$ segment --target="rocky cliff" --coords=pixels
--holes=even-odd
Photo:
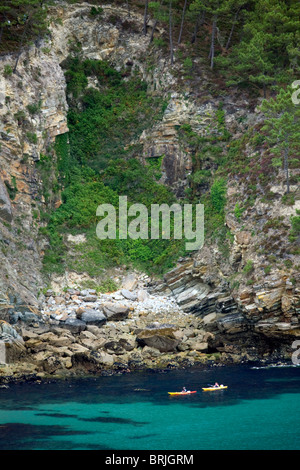
[[[149,37],[142,34],[143,16],[137,12],[105,5],[100,16],[90,16],[91,5],[84,3],[68,5],[61,2],[50,10],[50,38],[21,52],[16,73],[9,73],[7,66],[13,67],[15,58],[12,54],[1,56],[0,91],[1,139],[0,173],[0,318],[22,329],[25,345],[18,349],[22,358],[31,354],[36,358],[34,370],[54,371],[84,362],[93,363],[92,370],[118,362],[121,356],[127,368],[134,362],[132,350],[140,359],[147,356],[149,365],[159,352],[194,357],[203,363],[205,355],[219,354],[230,357],[250,359],[269,356],[288,358],[295,338],[299,336],[300,280],[299,269],[300,261],[294,240],[290,242],[291,218],[300,207],[297,180],[300,168],[291,168],[293,201],[284,204],[285,183],[283,172],[278,171],[267,181],[252,182],[253,168],[267,157],[262,146],[242,136],[253,136],[263,120],[258,108],[260,100],[235,91],[221,93],[210,73],[198,59],[194,61],[194,79],[189,79],[179,59],[171,69],[168,56],[149,44]],[[51,279],[54,295],[44,295],[49,281],[42,276],[42,257],[48,242],[39,232],[45,223],[41,215],[61,204],[59,191],[54,190],[57,170],[54,151],[51,171],[44,173],[39,164],[55,142],[55,136],[68,133],[66,83],[61,64],[79,43],[85,58],[109,61],[117,70],[126,70],[127,75],[139,73],[148,84],[149,90],[168,102],[162,120],[143,132],[137,140],[142,149],[141,162],[161,158],[161,183],[170,186],[178,197],[183,197],[192,173],[195,148],[182,132],[182,126],[189,125],[189,131],[200,136],[214,136],[220,143],[219,156],[226,152],[227,141],[224,137],[224,129],[238,145],[245,171],[230,171],[227,184],[225,225],[231,237],[223,247],[214,240],[207,240],[203,248],[189,259],[180,260],[178,265],[161,280],[149,279],[142,285],[149,295],[168,297],[172,307],[166,319],[149,312],[144,318],[137,299],[127,299],[135,313],[130,324],[126,323],[130,310],[126,310],[122,328],[104,343],[103,331],[95,319],[74,333],[74,320],[82,322],[82,312],[78,314],[80,292],[69,292],[69,298],[59,301],[64,289],[80,287],[80,275],[73,273]],[[60,334],[72,344],[79,342],[81,347],[60,351],[61,362],[56,362],[53,347],[65,347],[56,343]],[[103,325],[111,322],[100,300],[93,298],[89,310],[102,312]],[[217,166],[216,155],[210,152],[201,169],[213,173]],[[154,322],[171,325],[157,335],[145,330]],[[55,310],[49,312],[49,296],[53,299]],[[200,190],[205,194],[209,188],[204,182]],[[220,104],[222,104],[222,130],[220,126]],[[30,325],[36,328],[34,334],[27,331]],[[43,368],[40,360],[46,357],[47,365]],[[66,334],[68,316],[71,326]],[[164,364],[173,362],[168,355]],[[69,309],[59,307],[70,302]],[[129,340],[129,334],[135,338],[133,344]],[[155,33],[159,38],[162,31],[157,29]],[[52,354],[41,355],[46,350]]]

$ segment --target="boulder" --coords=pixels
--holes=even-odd
[[[72,342],[69,337],[65,336],[59,336],[61,337],[56,337],[50,340],[49,343],[55,347],[69,347],[72,343]]]
[[[8,323],[0,319],[0,363],[6,364],[13,363],[17,361],[25,354],[26,350],[23,339],[12,326]]]
[[[43,368],[46,373],[51,374],[55,373],[56,371],[62,367],[62,364],[60,360],[55,356],[49,356],[48,358],[47,356],[43,362]]]
[[[127,352],[134,350],[135,346],[135,345],[128,341],[124,338],[120,338],[119,340],[114,340],[107,342],[104,344],[104,348],[112,354],[121,355]]]
[[[126,290],[132,291],[133,290],[137,287],[137,283],[138,283],[136,275],[133,273],[131,273],[126,276],[122,284],[122,288]]]
[[[104,315],[102,311],[98,310],[89,309],[84,311],[81,315],[81,321],[88,325],[100,326],[104,324],[107,320],[105,315]]]
[[[148,298],[149,296],[146,290],[142,289],[139,289],[137,292],[137,300],[140,302],[145,302]]]
[[[122,296],[128,300],[135,301],[137,300],[137,295],[134,293],[126,289],[122,289],[121,292]]]
[[[104,304],[103,305],[103,310],[106,316],[107,320],[114,321],[118,321],[126,319],[130,310],[131,309],[127,306],[117,303],[112,303],[108,302]]]
[[[0,338],[1,340],[12,341],[18,341],[23,344],[23,339],[17,332],[14,327],[13,327],[7,322],[3,320],[0,320]]]
[[[88,324],[86,330],[88,331],[86,332],[91,332],[93,334],[97,337],[101,336],[102,338],[103,333],[103,329],[101,327],[93,325]]]
[[[204,352],[208,350],[208,343],[204,341],[199,342],[197,341],[190,346],[192,346],[191,348],[192,350]]]
[[[87,348],[93,350],[91,351],[96,351],[102,347],[103,347],[106,342],[107,342],[104,338],[100,339],[94,334],[90,331],[86,330],[80,333],[80,340],[82,345]]]
[[[86,330],[85,330],[80,333],[80,339],[82,340],[86,339],[93,340],[97,340],[97,336],[90,331]]]
[[[104,348],[111,354],[122,355],[124,352],[124,350],[122,346],[119,342],[120,341],[110,341],[105,343]]]
[[[177,347],[181,340],[175,337],[174,332],[175,329],[173,325],[156,325],[154,326],[150,326],[140,331],[137,335],[137,342],[142,346],[147,346],[151,348],[155,348],[162,352],[168,352],[176,350]]]
[[[87,354],[89,353],[89,349],[86,347],[77,343],[73,344],[69,348],[73,354]]]
[[[143,358],[150,359],[154,358],[158,358],[160,355],[160,351],[159,353],[158,349],[149,347],[150,346],[144,346],[144,347],[142,351]]]
[[[25,343],[26,348],[30,350],[32,352],[30,353],[35,353],[39,352],[44,351],[47,349],[47,343],[37,338],[38,339],[32,339],[34,338],[27,340]]]
[[[36,333],[30,330],[28,330],[24,328],[22,328],[21,332],[23,340],[26,341],[30,339],[34,339],[38,338],[39,335]]]
[[[84,330],[86,329],[86,323],[81,320],[74,318],[68,318],[65,322],[61,322],[61,327],[67,329],[73,333],[79,333]]]
[[[136,341],[128,340],[125,338],[120,338],[119,342],[121,346],[122,346],[124,350],[128,352],[134,350],[136,345],[135,342]]]
[[[76,314],[77,318],[81,319],[82,314],[85,312],[86,308],[87,307],[81,306],[77,308],[75,312],[76,312]]]
[[[103,366],[111,366],[113,365],[115,360],[113,355],[103,352],[99,353],[97,353],[96,359],[99,364]]]
[[[97,295],[88,295],[84,297],[81,299],[85,302],[96,302],[98,299]]]
[[[10,316],[10,322],[11,324],[15,324],[19,322],[21,322],[30,326],[31,325],[36,324],[40,322],[40,317],[34,313],[29,311],[25,311],[27,312],[13,312]]]

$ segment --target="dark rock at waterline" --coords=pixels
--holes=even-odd
[[[124,352],[124,350],[121,344],[117,341],[110,341],[106,343],[105,344],[104,346],[106,350],[114,354],[118,354],[117,355],[125,353]]]
[[[112,352],[111,353],[119,355],[119,354],[123,354],[127,351],[128,352],[134,350],[135,346],[127,341],[126,339],[122,338],[120,340],[116,341],[110,341],[106,343],[105,342],[104,348],[108,351]]]
[[[176,350],[177,347],[180,341],[175,337],[174,333],[175,329],[171,325],[153,326],[153,325],[140,331],[137,335],[137,342],[142,346],[147,346],[158,349],[161,352],[170,352]]]

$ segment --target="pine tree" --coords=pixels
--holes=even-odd
[[[266,98],[268,88],[275,89],[280,84],[288,84],[299,70],[298,62],[299,58],[300,5],[299,1],[291,0],[287,2],[275,0],[258,0],[253,3],[253,8],[243,11],[245,18],[240,42],[231,48],[230,55],[218,58],[218,64],[225,74],[228,68],[231,72],[231,77],[227,80],[228,85],[235,84],[250,84],[263,90],[264,96]]]
[[[182,12],[181,21],[180,30],[178,40],[178,44],[182,43],[181,42],[182,35],[184,22],[185,16],[187,5],[187,0],[184,0],[184,4]]]
[[[191,6],[192,10],[200,12],[210,19],[211,23],[211,32],[210,49],[208,57],[210,61],[210,67],[212,68],[214,67],[215,49],[215,44],[219,19],[228,12],[231,4],[230,0],[195,0]],[[198,21],[199,16],[196,20]]]
[[[172,4],[172,0],[169,0],[169,36],[170,54],[170,60],[171,66],[173,66],[174,58],[173,38],[173,15]]]
[[[248,80],[253,85],[263,89],[264,98],[266,98],[267,88],[270,85],[274,82],[274,75],[273,73],[274,69],[267,50],[267,46],[269,39],[268,35],[258,32],[251,38],[250,42],[243,42],[236,52],[234,63],[234,71],[237,75],[239,84]],[[233,81],[233,84],[236,80],[236,76]]]
[[[145,0],[144,17],[143,31],[144,35],[147,35],[147,31],[148,15],[148,7],[149,1],[147,0]]]
[[[1,42],[3,31],[10,26],[10,22],[9,17],[10,7],[7,5],[0,5],[0,42]]]
[[[234,31],[241,17],[248,2],[248,0],[233,0],[228,5],[229,9],[229,13],[232,17],[232,22],[225,48],[227,52],[229,48],[231,43]]]
[[[18,53],[15,69],[22,50],[29,42],[38,40],[45,35],[48,30],[47,25],[47,8],[44,0],[3,0],[0,9],[0,39],[13,42]]]
[[[163,3],[163,0],[160,0],[160,2],[154,1],[156,2],[149,2],[149,3],[148,7],[152,14],[155,21],[154,22],[151,33],[149,43],[153,42],[154,34],[155,30],[159,22],[163,22],[161,23],[167,22],[168,17],[165,11]]]
[[[292,96],[294,90],[290,86],[285,89],[281,89],[276,97],[262,102],[261,109],[265,117],[264,125],[262,130],[266,132],[266,141],[272,146],[272,150],[283,159],[283,165],[286,177],[287,194],[290,192],[289,173],[289,161],[292,155],[299,156],[300,146],[300,106],[293,103]]]

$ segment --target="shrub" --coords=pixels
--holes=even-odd
[[[295,236],[300,234],[300,210],[296,210],[296,214],[298,215],[292,216],[291,217],[292,231],[292,235],[296,235]]]
[[[101,15],[103,12],[103,8],[99,7],[98,8],[93,6],[90,11],[90,15],[93,16]]]
[[[251,274],[249,273],[253,272],[254,268],[254,264],[252,260],[248,260],[245,265],[243,269],[243,272],[246,274]]]
[[[183,65],[183,67],[185,71],[190,72],[193,66],[192,58],[188,57],[184,60]]]
[[[41,100],[37,103],[35,103],[27,105],[27,109],[30,114],[33,115],[37,114],[40,111],[41,107]]]
[[[212,205],[215,211],[221,213],[223,212],[226,204],[226,180],[223,178],[219,178],[214,181],[214,182],[211,187],[211,191],[210,194]]]
[[[236,203],[234,210],[234,214],[237,220],[240,221],[244,210],[240,207],[239,203]]]
[[[31,132],[27,132],[26,135],[29,142],[33,144],[37,144],[38,141],[37,136],[36,134]]]
[[[15,118],[19,125],[21,125],[25,122],[26,116],[25,112],[22,110],[18,110],[20,111],[16,111],[18,112],[14,114],[14,118]]]
[[[5,64],[3,75],[6,79],[7,78],[12,75],[13,71],[13,70],[11,66],[7,64],[6,66]]]

